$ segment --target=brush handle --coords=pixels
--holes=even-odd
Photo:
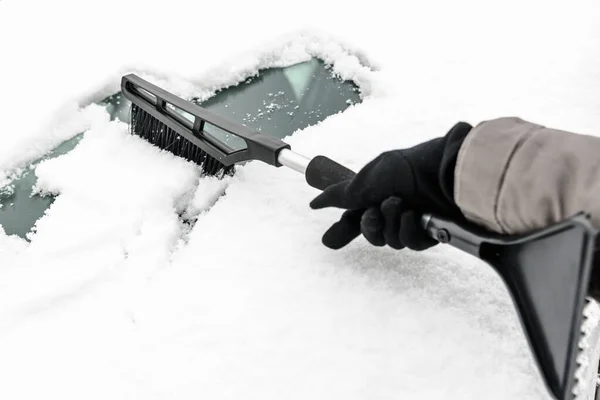
[[[278,155],[278,162],[282,165],[304,174],[308,184],[316,189],[323,190],[330,186],[353,178],[357,173],[325,156],[316,156],[312,160],[305,157],[288,149],[282,149]],[[446,243],[479,258],[481,242],[489,238],[489,233],[475,226],[465,226],[448,219],[430,214],[423,214],[420,225],[425,229],[429,236],[441,243]]]
[[[423,214],[421,221],[421,225],[426,231],[430,237],[441,243],[446,243],[477,257],[480,257],[480,247],[482,243],[490,237],[488,232],[476,226],[459,224],[449,219],[431,214]],[[324,156],[317,156],[309,161],[305,171],[305,176],[308,184],[313,187],[320,190],[324,190],[331,185],[353,178],[355,176],[355,172],[336,162]]]
[[[320,190],[324,190],[331,185],[347,180],[351,179],[357,174],[344,166],[324,156],[316,156],[310,161],[306,167],[305,174],[306,180],[309,185]],[[433,238],[443,243],[449,243],[451,238],[458,243],[462,245],[461,236],[465,237],[464,242],[469,243],[474,240],[470,232],[447,220],[439,218],[430,214],[424,214],[421,222],[422,226],[428,233]],[[449,230],[453,231],[454,235],[450,235]],[[464,246],[455,246],[460,248]]]
[[[315,188],[323,191],[328,187],[334,184],[342,182],[353,178],[356,174],[355,172],[336,162],[324,156],[315,156],[309,163],[306,169],[305,174],[306,180],[309,185]]]

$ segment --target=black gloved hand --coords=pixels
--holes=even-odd
[[[335,207],[346,209],[340,220],[331,226],[322,239],[324,245],[333,249],[342,248],[362,233],[369,242],[376,246],[388,245],[396,250],[406,247],[416,250],[423,250],[437,244],[436,240],[430,238],[422,227],[420,221],[423,213],[431,213],[461,221],[465,219],[453,198],[454,178],[454,170],[458,153],[463,141],[472,127],[467,123],[459,122],[443,137],[437,138],[408,149],[396,150],[383,153],[365,166],[352,179],[332,185],[325,190],[310,203],[311,208],[316,209]]]

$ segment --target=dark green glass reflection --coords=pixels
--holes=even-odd
[[[61,155],[65,154],[74,148],[82,138],[81,134],[63,143],[43,157],[35,161],[25,168],[14,173],[9,184],[0,189],[0,224],[8,235],[16,235],[25,238],[27,234],[35,224],[38,219],[43,216],[45,212],[54,201],[54,196],[50,195],[43,196],[32,193],[37,180],[35,173],[35,169],[41,161],[57,157]]]
[[[279,138],[283,138],[290,135],[297,130],[316,124],[329,116],[345,110],[349,105],[360,102],[358,87],[351,82],[340,80],[334,76],[329,66],[316,59],[284,68],[264,70],[257,76],[249,79],[243,84],[220,91],[214,96],[203,102],[193,99],[198,104],[224,117]]]

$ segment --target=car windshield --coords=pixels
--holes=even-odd
[[[277,138],[283,138],[298,130],[317,123],[332,115],[344,110],[352,104],[360,102],[359,88],[351,81],[343,81],[332,72],[331,67],[316,58],[312,60],[287,67],[262,70],[256,76],[249,78],[241,84],[224,89],[204,101],[194,97],[191,101],[224,117]],[[41,196],[33,193],[36,181],[35,169],[39,162],[65,154],[75,148],[84,135],[82,133],[63,143],[40,159],[13,173],[9,180],[0,189],[0,224],[8,235],[17,235],[26,239],[38,220],[52,204],[55,198],[51,195]],[[108,111],[112,119],[128,122],[130,102],[118,92],[100,102]],[[235,150],[243,149],[246,145],[244,141],[213,126],[205,126],[205,133]]]

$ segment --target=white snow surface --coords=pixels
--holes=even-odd
[[[309,156],[325,154],[356,170],[384,150],[406,147],[443,134],[459,119],[475,124],[484,119],[514,115],[546,125],[589,134],[600,134],[600,5],[599,1],[410,1],[328,2],[318,1],[186,2],[114,1],[91,2],[3,0],[0,7],[0,180],[75,134],[88,130],[78,147],[69,154],[43,163],[37,169],[39,190],[61,194],[39,223],[30,243],[0,231],[0,399],[58,398],[63,399],[548,399],[548,395],[532,359],[507,292],[492,271],[479,261],[443,245],[421,253],[375,248],[360,239],[341,251],[330,251],[320,244],[321,233],[341,214],[337,210],[311,211],[307,204],[317,194],[298,174],[253,161],[225,182],[200,177],[196,167],[127,134],[127,125],[108,121],[107,114],[91,103],[117,90],[123,73],[135,72],[183,96],[208,97],[218,89],[241,82],[260,68],[291,65],[317,55],[333,65],[336,72],[360,85],[364,102],[286,139],[295,150]],[[192,230],[178,217],[199,218]]]

